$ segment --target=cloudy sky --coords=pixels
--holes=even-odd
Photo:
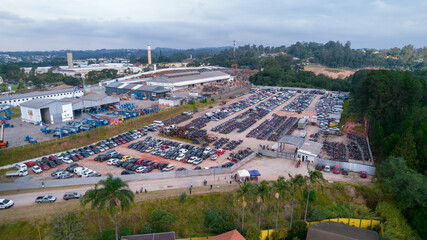
[[[350,39],[353,48],[387,48],[412,44],[416,47],[427,46],[427,1],[423,0],[283,0],[155,0],[66,0],[0,0],[0,51],[81,49],[120,48],[144,48],[150,43],[153,47],[188,48],[230,46],[235,39],[237,45],[254,44],[268,46],[290,45],[298,41],[312,41],[325,43],[330,40],[345,42]]]

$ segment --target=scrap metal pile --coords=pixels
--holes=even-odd
[[[285,116],[280,116],[276,114],[273,114],[273,118],[271,119],[267,119],[256,128],[249,132],[246,137],[252,137],[257,139],[264,140],[268,138],[274,131],[277,128],[282,125],[285,121],[287,117]]]
[[[366,139],[363,138],[353,134],[349,133],[347,136],[349,139],[354,140],[356,141],[361,148],[363,152],[363,157],[365,161],[369,161],[371,158],[370,154],[369,153],[368,143],[367,143]]]
[[[206,141],[207,143],[210,139],[211,138],[207,135],[207,131],[203,129],[199,129],[190,127],[179,127],[176,126],[172,127],[167,127],[160,129],[160,133],[164,135],[164,136],[168,136],[191,140],[195,143],[199,143],[202,141]]]
[[[347,148],[349,153],[349,159],[360,160],[362,160],[362,155],[360,150],[357,144],[353,142],[349,142],[351,143],[347,144]]]
[[[167,126],[175,124],[179,124],[180,123],[188,120],[192,118],[192,115],[177,115],[173,117],[165,120],[164,122],[163,120],[164,125]]]
[[[229,157],[231,160],[232,161],[237,163],[238,162],[242,160],[254,152],[249,148],[246,149],[242,150],[240,150],[236,153],[230,153]]]
[[[346,149],[344,144],[343,143],[333,142],[329,142],[325,140],[323,143],[323,150],[326,151],[327,155],[333,158],[333,160],[343,161],[347,161],[346,158]]]
[[[295,127],[298,122],[298,118],[294,117],[290,117],[278,128],[276,130],[268,139],[270,141],[277,141],[285,135],[291,135],[292,133],[295,129]],[[291,131],[289,130],[294,129]]]
[[[336,126],[339,124],[343,110],[344,100],[349,96],[343,93],[339,94],[331,93],[327,93],[321,97],[316,104],[317,119],[320,120],[320,128],[325,131],[334,131],[338,132],[340,130]]]
[[[227,144],[224,148],[224,150],[233,150],[239,145],[243,142],[243,140],[239,140],[237,141],[233,140]]]
[[[213,144],[215,148],[219,149],[220,147],[229,142],[229,139],[227,138],[221,138],[218,140]]]

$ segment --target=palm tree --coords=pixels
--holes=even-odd
[[[91,203],[91,209],[95,209],[96,207],[98,217],[98,221],[101,239],[102,239],[102,232],[100,219],[99,206],[97,206],[97,202],[99,193],[99,191],[97,188],[97,186],[99,185],[95,184],[95,188],[93,189],[88,190],[86,193],[80,200],[81,205],[85,208],[86,204]]]
[[[285,197],[286,191],[289,190],[289,184],[283,176],[281,176],[274,182],[273,183],[273,188],[276,192],[277,190],[275,197],[276,195],[277,201],[277,207],[276,226],[276,231],[277,233],[278,226],[278,222],[280,206],[280,199]]]
[[[314,171],[312,171],[308,169],[308,171],[309,175],[310,176],[306,177],[308,193],[306,207],[305,212],[304,221],[306,221],[308,206],[309,201],[310,193],[311,188],[314,183],[320,181],[318,180],[324,181],[323,176],[321,172],[316,170]],[[307,167],[308,168],[308,164]]]
[[[260,205],[259,212],[259,228],[260,230],[261,214],[261,210],[262,204],[264,201],[266,197],[267,199],[269,192],[270,194],[270,187],[267,181],[263,180],[259,185],[255,185],[254,192],[258,197],[257,201],[258,201]]]
[[[299,174],[294,177],[291,177],[293,176],[289,174],[290,180],[290,184],[292,191],[292,198],[291,211],[291,215],[290,228],[292,228],[293,215],[294,205],[295,194],[298,188],[302,186],[304,184],[305,180],[303,176]]]
[[[249,182],[248,184],[241,184],[239,189],[237,193],[238,198],[242,197],[242,232],[244,228],[244,210],[246,206],[245,197],[249,195],[250,191],[249,191],[252,186]]]
[[[116,207],[120,205],[121,210],[128,210],[131,204],[134,200],[134,193],[130,190],[128,186],[123,180],[119,178],[115,178],[109,173],[107,179],[98,181],[98,184],[104,187],[99,189],[99,195],[97,195],[96,205],[102,209],[107,206],[107,208],[114,216],[115,232],[116,240],[118,240],[117,220],[116,213]]]

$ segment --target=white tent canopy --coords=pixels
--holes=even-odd
[[[250,176],[250,174],[248,170],[239,170],[238,172],[238,176],[241,178],[251,177]]]

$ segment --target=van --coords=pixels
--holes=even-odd
[[[153,124],[157,126],[164,126],[164,123],[161,121],[156,120],[152,122],[154,123]]]

